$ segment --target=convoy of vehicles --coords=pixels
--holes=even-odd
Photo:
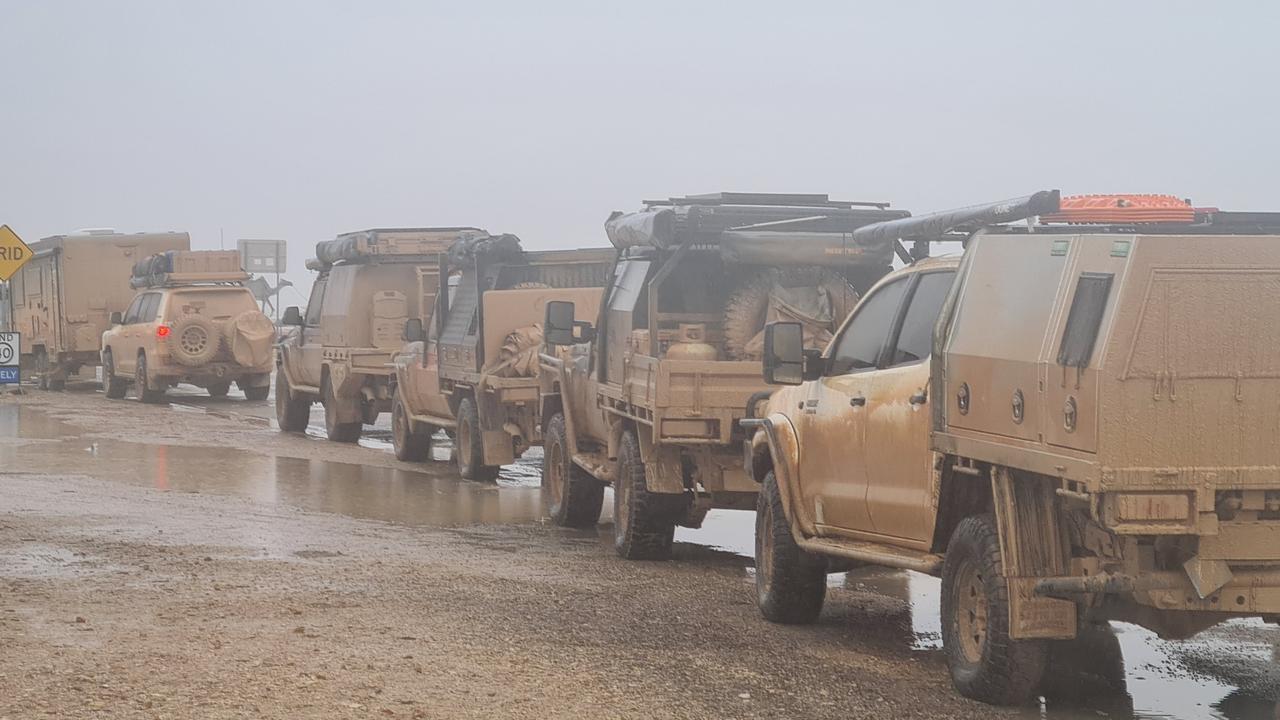
[[[111,312],[111,328],[102,334],[101,362],[104,394],[111,399],[123,398],[131,384],[141,402],[159,402],[167,388],[181,382],[204,387],[212,397],[225,397],[234,381],[248,400],[264,400],[269,394],[276,325],[260,311],[253,295],[243,284],[251,277],[242,269],[238,251],[170,251],[143,258],[134,265],[130,285],[140,290],[124,312]]]
[[[409,229],[376,229],[350,233],[317,244],[317,257],[307,265],[318,272],[304,315],[297,307],[286,308],[282,324],[290,328],[280,336],[276,359],[276,415],[281,430],[301,433],[308,425],[312,403],[323,403],[327,438],[337,442],[356,442],[364,426],[375,422],[379,414],[391,410],[390,365],[393,356],[402,346],[406,320],[429,317],[439,283],[439,257],[459,238],[488,235],[484,230],[468,227]]]
[[[515,237],[468,227],[367,230],[318,244],[315,283],[306,310],[286,309],[282,336],[257,309],[235,252],[189,252],[186,234],[128,235],[98,231],[41,240],[31,263],[0,290],[0,327],[19,330],[42,387],[56,388],[82,365],[102,364],[105,396],[122,398],[131,382],[144,402],[155,402],[172,383],[193,382],[219,397],[236,381],[250,401],[267,398],[274,353],[276,414],[282,431],[305,431],[313,402],[323,403],[328,438],[352,443],[381,412],[391,411],[394,450],[400,460],[427,460],[437,431],[452,435],[459,473],[486,481],[531,446],[544,445],[542,489],[551,521],[570,528],[595,525],[613,485],[615,548],[626,559],[669,557],[676,525],[698,527],[710,508],[756,510],[756,597],[765,619],[788,624],[813,623],[824,605],[828,574],[872,563],[941,577],[942,638],[953,682],[961,694],[994,704],[1021,704],[1041,689],[1052,647],[1078,647],[1112,620],[1136,623],[1167,637],[1187,637],[1231,617],[1280,622],[1280,453],[1272,435],[1280,420],[1276,317],[1280,304],[1280,214],[1223,212],[1153,196],[1060,198],[1056,190],[1009,201],[914,217],[880,203],[835,202],[822,195],[717,194],[648,202],[639,213],[614,213],[605,226],[613,248],[526,252]],[[959,241],[961,254],[928,257],[938,241]]]
[[[1022,200],[898,222],[892,234],[927,239],[974,221],[988,228],[967,235],[963,257],[922,260],[884,278],[870,291],[824,351],[806,350],[797,323],[772,324],[765,339],[765,377],[786,387],[772,394],[759,418],[749,419],[748,465],[761,490],[757,515],[757,595],[762,615],[778,623],[812,623],[823,604],[826,573],[869,562],[942,576],[942,637],[955,687],[964,695],[1000,705],[1025,702],[1042,682],[1052,641],[1072,640],[1113,619],[1140,624],[1166,637],[1186,637],[1230,617],[1280,617],[1280,450],[1272,436],[1278,420],[1275,311],[1280,301],[1280,215],[1148,210],[1138,201],[1127,213],[1095,198],[1072,199],[1059,209],[1056,193],[1041,193]],[[1057,223],[1023,228],[990,223],[1045,214]],[[1100,223],[1090,206],[1106,207]]]
[[[189,249],[189,236],[185,233],[147,233],[125,234],[106,229],[93,229],[65,235],[51,236],[31,244],[34,256],[8,281],[8,306],[0,305],[0,314],[8,315],[8,326],[23,335],[23,367],[33,373],[42,389],[61,390],[68,377],[79,372],[82,367],[96,367],[100,361],[102,334],[108,330],[112,313],[123,312],[135,296],[127,280],[135,262],[156,253]]]
[[[584,317],[593,317],[614,253],[608,249],[525,252],[514,235],[484,236],[458,240],[440,262],[440,275],[457,280],[433,302],[429,319],[408,319],[404,338],[409,342],[395,360],[392,418],[393,445],[398,459],[416,461],[430,459],[432,437],[441,428],[453,434],[456,446],[454,456],[460,474],[467,479],[494,480],[500,467],[512,462],[531,446],[542,444],[542,430],[538,409],[538,355],[543,343],[541,323],[547,302],[562,300],[578,303]]]
[[[566,526],[592,526],[600,516],[604,485],[613,485],[615,546],[621,557],[657,560],[669,556],[676,525],[697,528],[711,508],[752,509],[758,485],[742,469],[740,421],[752,396],[766,387],[760,379],[758,336],[769,317],[801,317],[809,340],[820,343],[839,324],[861,290],[891,266],[892,244],[849,244],[849,233],[859,226],[907,215],[878,203],[835,202],[822,195],[720,193],[649,202],[636,214],[615,213],[605,227],[619,253],[594,326],[579,321],[571,302],[550,303],[545,336],[552,346],[574,347],[570,358],[545,355],[542,406],[545,442],[543,479],[552,520]]]

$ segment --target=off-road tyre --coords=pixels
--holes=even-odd
[[[436,428],[428,425],[417,424],[410,418],[399,391],[394,393],[392,408],[392,437],[394,452],[397,459],[410,462],[420,462],[431,458],[432,438]]]
[[[251,385],[237,381],[237,386],[244,392],[246,400],[251,401],[261,401],[266,400],[270,393],[270,388],[269,381],[267,384]],[[263,379],[269,379],[269,374],[262,374]]]
[[[832,333],[836,330],[859,300],[859,294],[839,275],[823,268],[800,266],[777,269],[768,269],[748,278],[730,293],[725,312],[724,332],[726,352],[732,360],[759,360],[746,350],[750,343],[764,328],[767,321],[770,295],[775,282],[790,287],[818,285],[827,290],[832,306]]]
[[[158,404],[164,399],[165,388],[154,389],[150,383],[145,352],[140,352],[138,356],[134,383],[136,396],[140,402],[147,404]]]
[[[230,391],[231,381],[215,381],[206,385],[206,390],[211,398],[225,398]]]
[[[49,371],[49,359],[46,351],[42,348],[35,353],[34,363],[34,367],[37,378],[37,387],[41,390],[50,390]]]
[[[1106,623],[1082,622],[1074,640],[1049,640],[1046,669],[1037,694],[1043,695],[1047,701],[1063,701],[1073,703],[1084,693],[1096,701],[1115,700],[1126,694],[1127,688],[1126,675],[1122,648],[1114,630]]]
[[[363,424],[359,421],[353,422],[337,422],[337,409],[338,402],[329,379],[325,377],[322,382],[321,393],[321,401],[324,408],[326,432],[328,439],[332,441],[346,443],[354,443],[358,441],[362,433]]]
[[[631,560],[668,560],[671,555],[675,527],[682,514],[679,509],[687,505],[683,496],[650,492],[647,487],[644,464],[640,453],[639,442],[633,430],[624,430],[619,445],[614,493],[614,524],[615,550],[620,557]]]
[[[757,605],[763,617],[770,622],[795,625],[812,624],[819,616],[825,600],[827,569],[825,560],[802,549],[796,542],[785,512],[774,472],[770,470],[765,477],[757,499],[755,542]]]
[[[943,643],[954,687],[965,697],[995,705],[1022,705],[1030,700],[1044,676],[1048,652],[1047,641],[1033,640],[1014,641],[1009,635],[1009,586],[1002,574],[1002,558],[995,518],[988,514],[967,517],[959,523],[948,544],[942,577],[941,613]]]
[[[202,366],[214,360],[223,344],[224,334],[212,320],[197,314],[186,314],[175,322],[170,334],[169,349],[172,356],[179,363],[193,367]]]
[[[478,481],[491,482],[496,480],[500,470],[499,466],[484,465],[481,429],[477,406],[471,397],[463,397],[458,406],[456,439],[454,453],[459,473],[463,478]]]
[[[286,375],[282,367],[277,367],[275,381],[275,405],[277,422],[281,431],[287,432],[300,433],[305,431],[309,424],[312,400],[307,396],[295,397],[291,389]]]
[[[121,399],[126,396],[128,385],[127,381],[116,376],[113,355],[109,349],[103,353],[103,364],[102,369],[103,377],[102,384],[105,397],[109,399]]]
[[[605,485],[571,460],[564,414],[557,412],[550,417],[544,430],[543,439],[544,450],[541,483],[544,506],[550,519],[557,525],[564,527],[584,528],[596,525],[602,512]]]

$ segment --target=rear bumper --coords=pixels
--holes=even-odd
[[[1280,614],[1280,564],[1265,566],[1235,566],[1223,563],[1230,575],[1222,577],[1224,583],[1211,590],[1193,580],[1199,570],[1189,569],[1185,571],[1152,571],[1136,575],[1113,574],[1077,577],[1043,578],[1036,583],[1034,591],[1040,596],[1071,598],[1083,595],[1112,595],[1130,598],[1138,604],[1158,610],[1212,612],[1230,615],[1271,616]]]
[[[170,362],[163,362],[148,369],[157,377],[178,382],[188,382],[194,384],[245,379],[248,383],[256,376],[260,376],[259,381],[253,384],[269,384],[269,374],[273,369],[271,362],[256,366],[245,366],[232,362],[217,362],[198,367],[186,366]]]

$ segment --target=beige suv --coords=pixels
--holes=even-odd
[[[274,324],[260,311],[251,292],[242,283],[249,278],[239,267],[239,256],[235,251],[169,252],[139,261],[131,283],[140,290],[124,313],[111,313],[111,328],[102,335],[103,386],[107,398],[122,399],[132,383],[141,402],[160,402],[166,389],[181,382],[204,387],[212,397],[225,397],[233,380],[249,400],[260,401],[268,397],[276,332]]]

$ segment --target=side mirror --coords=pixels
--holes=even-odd
[[[589,322],[575,320],[575,303],[567,301],[549,301],[546,306],[546,313],[543,331],[545,342],[553,346],[566,346],[592,341],[596,335],[594,329]]]
[[[121,311],[115,311],[110,313],[109,320],[110,325],[113,326],[121,325],[123,322],[123,317]]]
[[[423,342],[427,339],[422,319],[420,318],[410,318],[406,320],[403,339],[407,342]]]
[[[287,326],[303,326],[303,319],[300,310],[297,306],[290,306],[285,309],[281,323]]]
[[[775,322],[767,325],[765,331],[763,361],[763,377],[766,383],[781,385],[799,385],[805,381],[806,354],[803,345],[803,326],[797,322]]]

